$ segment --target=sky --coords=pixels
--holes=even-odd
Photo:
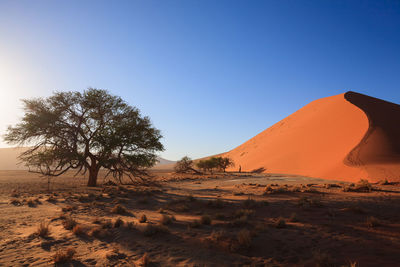
[[[121,97],[150,117],[154,126],[162,131],[165,150],[160,155],[167,159],[176,160],[186,155],[195,158],[221,153],[232,149],[314,100],[352,90],[400,104],[400,1],[306,1],[185,0],[172,1],[91,1],[87,0],[71,1],[15,1],[0,0],[0,136],[6,132],[7,126],[16,124],[23,115],[21,99],[50,96],[54,91],[81,91],[89,87],[101,88]],[[0,148],[9,146],[0,139]]]

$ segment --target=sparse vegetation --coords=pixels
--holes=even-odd
[[[86,235],[86,232],[83,226],[79,224],[78,224],[74,226],[72,230],[73,233],[78,236],[82,236],[81,237]]]
[[[251,246],[252,238],[250,231],[247,230],[247,229],[243,229],[239,231],[237,235],[237,240],[238,242],[240,247],[245,248],[249,248]]]
[[[76,252],[75,249],[71,248],[67,248],[65,249],[59,249],[53,256],[54,263],[58,264],[61,263],[65,263],[72,260]]]
[[[118,204],[114,206],[111,211],[112,213],[117,214],[123,215],[128,213],[127,209],[122,205],[120,204]]]
[[[275,227],[278,228],[286,228],[287,224],[286,226],[286,222],[284,218],[280,217],[275,223]]]
[[[77,222],[70,216],[69,216],[65,218],[62,224],[63,224],[64,228],[68,230],[72,230],[77,224]]]
[[[162,214],[160,221],[161,224],[164,225],[168,225],[172,223],[175,219],[175,217],[164,214]]]
[[[145,214],[142,214],[140,218],[139,219],[140,224],[141,223],[145,223],[147,220],[147,218]]]
[[[208,215],[203,215],[200,220],[201,224],[206,225],[210,225],[212,221],[211,217]]]
[[[114,228],[118,228],[124,225],[124,221],[120,218],[118,218],[114,221],[113,226]]]
[[[46,238],[49,236],[50,232],[49,223],[44,221],[42,221],[39,225],[35,233],[36,233],[39,237]]]
[[[169,232],[168,228],[163,225],[159,225],[147,224],[145,228],[144,229],[143,233],[144,235],[149,237],[153,236],[157,234],[164,233],[169,233]]]
[[[382,225],[381,221],[375,217],[371,216],[369,216],[366,221],[367,225],[367,226],[372,228],[377,227]]]

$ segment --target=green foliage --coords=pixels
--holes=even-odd
[[[180,173],[185,173],[190,171],[193,170],[193,163],[192,159],[187,156],[184,156],[181,160],[177,161],[174,167],[175,172]]]
[[[145,169],[152,166],[156,163],[156,152],[164,149],[160,141],[162,137],[159,130],[153,127],[148,117],[143,117],[138,109],[129,105],[119,97],[111,95],[105,90],[89,88],[82,93],[78,92],[56,92],[51,97],[23,100],[25,112],[21,122],[13,127],[9,127],[5,139],[6,143],[23,145],[28,143],[31,147],[19,157],[28,166],[30,170],[48,176],[58,176],[73,168],[79,173],[89,171],[88,186],[96,186],[98,171],[102,168],[106,170],[121,181],[123,174],[130,178],[145,176]]]
[[[212,157],[207,159],[201,160],[196,164],[197,168],[198,168],[204,171],[204,172],[208,171],[212,173],[213,170],[216,169],[222,170],[225,172],[227,167],[232,166],[234,166],[234,162],[230,158],[226,157]]]

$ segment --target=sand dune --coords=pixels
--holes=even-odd
[[[235,170],[240,165],[245,172],[260,168],[265,168],[267,172],[272,172],[303,175],[307,176],[348,181],[356,181],[360,179],[368,179],[372,181],[386,179],[400,181],[400,159],[400,125],[398,121],[400,113],[400,106],[395,104],[353,92],[346,93],[314,101],[226,154],[236,162]]]

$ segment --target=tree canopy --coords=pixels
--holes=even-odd
[[[105,90],[89,88],[82,93],[78,92],[57,92],[49,97],[23,100],[25,114],[20,123],[13,127],[9,127],[4,139],[6,143],[31,146],[28,150],[20,155],[20,159],[28,166],[30,171],[50,176],[58,176],[69,170],[76,170],[76,174],[89,172],[88,186],[96,186],[98,173],[101,168],[107,170],[107,175],[111,174],[120,180],[125,175],[131,179],[138,177],[144,177],[146,168],[153,166],[156,162],[156,152],[165,149],[160,141],[162,137],[159,130],[153,127],[148,117],[142,116],[137,108],[129,105],[121,98],[110,94]]]

